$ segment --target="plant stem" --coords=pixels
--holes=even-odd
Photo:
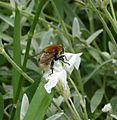
[[[106,64],[112,61],[114,59],[110,59],[104,62],[95,69],[93,70],[89,76],[84,79],[84,84],[90,79],[91,79],[92,76],[102,67]]]
[[[107,8],[104,8],[103,10],[106,16],[106,17],[110,22],[113,28],[117,35],[117,22],[115,21],[114,20],[111,15],[108,11]]]
[[[28,58],[30,47],[32,39],[36,25],[38,21],[39,16],[41,12],[41,10],[46,0],[40,0],[40,3],[39,1],[38,5],[34,19],[32,22],[32,24],[30,30],[28,34],[28,39],[26,48],[26,52],[24,58],[22,70],[25,71],[26,70],[26,66]],[[18,99],[20,94],[22,82],[23,81],[23,77],[21,75],[19,84],[18,89],[16,95],[17,96],[16,101],[16,103]]]
[[[38,3],[38,8],[37,8],[35,16],[31,26],[30,30],[28,34],[28,40],[26,48],[26,51],[23,64],[23,70],[27,69],[26,68],[26,64],[28,59],[28,56],[29,52],[32,39],[36,25],[38,21],[39,16],[41,12],[41,10],[46,0],[40,0],[39,5]]]
[[[56,13],[57,13],[59,21],[60,21],[62,27],[65,32],[65,36],[68,40],[70,45],[70,49],[73,53],[74,51],[73,47],[72,49],[72,44],[70,39],[69,38],[68,34],[69,34],[67,29],[65,25],[63,20],[62,19],[56,6],[56,5],[53,0],[50,0],[54,8]]]
[[[74,119],[75,120],[82,120],[80,119],[79,119],[71,106],[68,100],[68,99],[65,98],[65,100],[69,108],[73,115]]]
[[[116,18],[113,6],[112,1],[113,0],[110,0],[110,4],[111,10],[113,17],[114,21],[116,22],[117,21]]]
[[[95,33],[94,32],[94,24],[93,15],[93,11],[89,10],[87,11],[86,11],[88,16],[90,29],[91,34]],[[98,50],[99,48],[97,44],[96,41],[93,41],[93,44]]]
[[[78,95],[80,99],[80,103],[84,111],[85,117],[86,120],[88,120],[88,115],[86,110],[86,106],[83,99],[76,86],[72,79],[70,77],[67,79],[69,79],[74,88]]]
[[[89,0],[90,3],[93,9],[91,9],[97,13],[99,18],[103,25],[109,36],[116,48],[117,48],[117,44],[113,36],[106,23],[103,18],[99,12],[96,8],[92,1],[93,0]]]
[[[31,83],[33,83],[35,81],[27,75],[17,64],[13,61],[5,51],[4,49],[1,54],[10,62],[8,63],[11,63],[14,68],[28,81]]]
[[[63,114],[67,120],[70,120],[69,116],[57,105],[54,101],[54,99],[52,102],[55,106],[60,112],[63,112]]]
[[[74,111],[78,119],[79,120],[81,120],[81,118],[74,105],[70,97],[69,100]]]
[[[68,80],[69,79],[74,88],[78,95],[81,100],[82,98],[82,97],[77,88],[75,84],[71,78],[69,76]]]

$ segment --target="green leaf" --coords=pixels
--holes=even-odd
[[[117,50],[115,46],[112,42],[109,41],[108,45],[109,43],[109,50],[111,54],[112,55],[117,56]]]
[[[36,81],[26,89],[25,93],[27,94],[29,101],[30,103],[32,99],[34,94],[35,94],[36,91],[40,83],[41,77],[42,77],[41,74],[38,78],[38,80],[34,80]]]
[[[15,18],[14,25],[15,25],[14,29],[14,33],[13,36],[14,34],[13,38],[14,36],[13,47],[13,59],[19,67],[20,65],[21,67],[21,47],[20,43],[21,29],[21,15],[19,10],[17,6],[16,5],[15,14]],[[19,88],[20,83],[21,85],[20,80],[20,74],[14,67],[13,70],[13,77],[12,78],[13,88],[14,102],[18,101],[17,100],[18,92],[17,92]]]
[[[56,6],[58,10],[61,17],[63,18],[64,16],[64,7],[63,0],[54,0]],[[56,16],[56,11],[55,14]]]
[[[10,42],[10,44],[13,40],[13,38],[6,34],[0,32],[0,38],[6,41],[6,42]]]
[[[45,115],[49,105],[53,97],[53,94],[48,94],[45,89],[44,87],[45,83],[45,82],[42,78],[42,80],[33,97],[29,106],[29,108],[25,117],[24,120],[43,120],[43,119]]]
[[[0,92],[0,120],[3,120],[4,108],[4,101],[2,96]]]
[[[42,32],[41,36],[41,40],[40,47],[43,48],[47,46],[47,43],[48,45],[53,34],[53,29],[52,28],[47,31],[45,32]]]
[[[96,40],[95,39],[99,34],[103,32],[103,29],[101,29],[95,32],[86,40],[87,44],[90,44],[94,41],[92,40]]]
[[[112,107],[113,112],[116,113],[117,109],[117,96],[113,96],[111,100],[110,100]]]
[[[0,14],[0,19],[1,19],[6,22],[6,23],[12,27],[14,27],[13,20],[8,16],[7,16]]]
[[[0,38],[0,51],[3,47],[2,40]]]
[[[41,78],[41,74],[38,78],[38,80],[34,80],[36,81],[28,87],[24,93],[25,94],[28,96],[29,103],[30,103],[33,97],[33,95],[34,95],[36,90],[39,85]],[[21,120],[19,119],[20,117],[19,118],[20,114],[21,101],[18,101],[16,112],[14,120]]]
[[[6,31],[9,27],[8,23],[7,25],[4,21],[2,23],[1,21],[0,28],[1,31],[0,32],[2,33]]]
[[[97,49],[91,48],[88,49],[89,52],[96,61],[101,64],[103,62],[101,57]]]
[[[78,37],[76,36],[80,37],[81,36],[80,27],[79,23],[77,18],[75,16],[73,23],[72,29],[72,33],[73,37]]]
[[[63,112],[59,113],[57,113],[50,117],[45,120],[56,120],[60,119],[60,118],[63,114]]]
[[[111,57],[109,53],[107,52],[101,52],[102,56],[104,59],[105,60],[111,59]]]
[[[92,114],[93,113],[101,102],[102,99],[104,94],[104,89],[102,88],[100,89],[98,89],[93,96],[91,100],[90,106],[91,110]]]

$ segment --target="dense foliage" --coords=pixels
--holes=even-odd
[[[0,120],[20,120],[22,98],[25,92],[27,94],[30,105],[25,117],[24,120],[58,120],[56,119],[65,120],[81,120],[89,120],[87,119],[96,120],[112,120],[117,119],[117,50],[117,19],[116,21],[117,13],[117,0],[48,0],[1,0],[0,3]],[[64,46],[66,52],[75,53],[82,53],[81,58],[81,62],[79,70],[74,69],[72,73],[68,78],[68,82],[70,89],[70,99],[68,99],[59,92],[58,93],[54,87],[51,94],[49,94],[45,91],[44,86],[45,82],[46,82],[42,76],[42,71],[38,64],[40,56],[42,49],[51,44],[56,44]],[[103,105],[111,103],[112,108],[107,113],[102,112]]]

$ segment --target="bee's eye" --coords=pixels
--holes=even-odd
[[[64,53],[64,47],[61,51],[61,54]]]
[[[60,52],[59,50],[59,54],[62,54],[63,53],[62,49]]]

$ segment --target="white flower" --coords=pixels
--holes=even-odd
[[[46,86],[44,86],[47,92],[50,93],[51,93],[51,89],[55,87],[57,85],[58,81],[62,83],[63,86],[66,90],[67,83],[67,79],[66,81],[67,77],[67,73],[66,72],[62,67],[61,63],[59,61],[55,61],[54,70],[52,74],[51,75],[51,70],[48,71],[44,73],[44,77],[48,82],[44,85]]]
[[[69,72],[71,74],[74,68],[74,67],[78,70],[81,60],[80,56],[81,56],[82,53],[77,54],[67,53],[62,54],[65,56],[64,61],[68,63],[62,63],[64,64],[63,67],[61,63],[58,59],[58,61],[54,61],[53,72],[51,75],[51,70],[50,68],[47,72],[46,70],[43,76],[48,82],[46,83],[44,87],[45,87],[46,91],[49,93],[51,93],[51,89],[55,87],[55,85],[57,90],[62,92],[63,94],[61,95],[64,95],[65,94],[68,98],[70,93],[69,91],[69,87],[67,81],[67,72]]]
[[[111,104],[109,103],[103,106],[105,107],[102,108],[102,112],[109,112],[112,108]]]
[[[21,107],[20,116],[20,120],[23,120],[25,116],[29,106],[29,103],[28,98],[26,94],[24,94],[22,100]]]
[[[67,61],[65,58],[65,62],[68,62],[70,64],[64,64],[66,70],[71,74],[74,68],[75,67],[78,71],[81,60],[80,55],[81,57],[82,53],[75,54],[69,53],[64,53],[65,57],[66,55]]]

